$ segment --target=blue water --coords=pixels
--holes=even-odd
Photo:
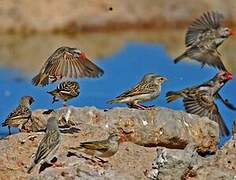
[[[101,78],[95,79],[82,79],[78,81],[81,87],[81,93],[79,97],[68,102],[71,105],[80,107],[87,106],[95,106],[99,108],[109,108],[117,106],[126,106],[123,104],[117,104],[111,105],[106,103],[107,100],[113,98],[134,85],[141,79],[143,75],[150,72],[154,72],[167,77],[168,81],[162,86],[162,92],[160,97],[154,101],[146,104],[168,107],[173,109],[184,110],[181,100],[167,104],[165,100],[165,95],[167,91],[173,90],[177,90],[194,85],[199,84],[210,79],[217,73],[216,69],[208,67],[203,68],[198,64],[194,64],[184,61],[176,65],[168,54],[164,46],[157,44],[150,44],[135,42],[130,42],[117,52],[111,56],[98,60],[96,63],[104,69],[105,73]],[[0,98],[1,96],[0,112],[1,122],[3,121],[10,111],[16,107],[21,96],[26,95],[31,95],[37,100],[32,106],[33,109],[44,108],[58,108],[62,106],[62,102],[56,102],[55,104],[51,104],[51,96],[45,92],[55,88],[58,84],[51,84],[45,88],[35,87],[30,82],[32,77],[30,77],[16,70],[1,67],[0,72]],[[236,112],[228,109],[220,102],[217,102],[221,113],[229,129],[231,129],[233,121],[235,118]],[[234,104],[236,104],[236,100],[234,92],[234,88],[236,85],[236,81],[232,80],[226,84],[220,93],[223,97],[229,99]],[[0,136],[5,136],[8,132],[7,128],[0,128]],[[222,139],[222,143],[229,138],[229,137]]]

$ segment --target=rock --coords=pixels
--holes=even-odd
[[[156,1],[116,0],[97,0],[82,1],[72,0],[67,1],[61,0],[42,0],[37,2],[25,0],[1,0],[0,15],[1,26],[0,31],[5,32],[56,32],[61,31],[72,32],[81,31],[117,30],[131,28],[144,28],[157,27],[161,28],[166,27],[183,27],[190,23],[193,19],[201,14],[205,11],[212,10],[217,10],[223,12],[229,22],[235,24],[236,20],[234,16],[235,4],[234,0],[223,1],[219,0],[211,1],[200,0],[196,3],[192,0],[182,0],[168,1],[162,0]]]
[[[60,117],[59,123],[63,137],[63,141],[58,151],[57,160],[64,166],[55,168],[49,167],[38,173],[39,169],[44,166],[38,165],[30,175],[26,173],[27,169],[31,163],[39,142],[43,138],[44,132],[19,133],[0,140],[0,167],[1,171],[0,175],[0,179],[125,179],[130,180],[163,177],[167,174],[169,170],[174,172],[167,177],[171,177],[175,171],[175,177],[187,178],[185,177],[218,177],[216,172],[210,176],[207,172],[219,171],[219,167],[223,170],[221,177],[227,178],[232,177],[232,173],[235,167],[235,141],[232,140],[225,145],[222,150],[216,152],[216,155],[205,158],[200,157],[196,151],[202,152],[209,151],[215,152],[219,134],[218,125],[214,122],[206,118],[201,118],[197,116],[165,108],[155,108],[149,111],[138,110],[126,108],[116,108],[108,110],[101,110],[94,107],[88,107],[80,108],[70,107],[57,110]],[[84,141],[105,139],[110,131],[121,131],[125,136],[126,142],[121,143],[118,152],[113,156],[107,159],[109,162],[104,164],[98,161],[94,162],[88,159],[83,158],[68,151],[69,147],[74,147],[79,146],[80,142]],[[34,125],[37,130],[43,130],[45,125],[46,119],[42,113],[45,110],[38,110],[33,112],[34,120]],[[155,157],[156,147],[158,148],[158,155],[152,166],[152,162]],[[32,131],[32,124],[29,123],[26,127],[28,131]],[[77,131],[70,131],[71,128],[80,129]]]
[[[204,152],[208,151],[215,152],[219,141],[219,131],[217,123],[214,122],[205,117],[201,118],[199,116],[188,114],[184,112],[176,111],[165,108],[154,108],[153,110],[147,111],[125,108],[116,108],[105,111],[93,107],[75,108],[71,107],[69,108],[63,108],[59,110],[59,126],[77,127],[79,129],[84,132],[95,133],[93,129],[100,129],[102,133],[107,132],[112,130],[117,131],[121,131],[126,136],[126,140],[145,147],[154,147],[161,146],[169,148],[174,148],[183,149],[188,143],[195,143],[198,147],[198,152]],[[43,114],[42,115],[43,110],[38,110],[33,113],[33,117],[38,117],[33,119],[33,123],[27,126],[27,131],[38,130],[43,130],[46,124],[46,120]]]
[[[155,179],[162,180],[183,179],[181,180],[190,179],[222,179],[231,179],[233,180],[236,176],[236,145],[235,147],[236,141],[231,139],[221,150],[217,151],[216,155],[209,156],[204,158],[198,155],[196,151],[196,145],[190,144],[183,150],[165,149],[167,148],[161,149],[157,149],[157,156],[153,163],[153,166],[151,170],[149,170],[147,177],[153,180]]]

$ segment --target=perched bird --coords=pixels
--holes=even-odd
[[[35,157],[32,163],[27,172],[30,174],[35,166],[36,165],[42,161],[47,162],[49,165],[51,160],[52,160],[56,153],[60,145],[61,141],[61,137],[59,129],[57,120],[55,116],[53,116],[49,118],[47,123],[46,132],[38,147]]]
[[[66,105],[67,100],[74,98],[78,96],[80,92],[80,87],[78,83],[77,82],[69,81],[65,81],[58,85],[58,87],[54,90],[47,93],[51,94],[53,96],[53,100],[52,103],[56,102],[57,101],[59,100],[55,98],[57,98],[62,99],[64,102],[65,107]]]
[[[120,135],[117,134],[117,133],[113,133],[109,135],[108,139],[103,140],[99,141],[83,142],[81,142],[79,147],[71,147],[70,149],[79,151],[92,156],[97,157],[101,157],[101,158],[105,157],[110,157],[112,156],[118,151],[120,142]]]
[[[107,102],[110,103],[126,103],[131,107],[137,108],[140,109],[150,109],[150,107],[145,106],[141,104],[140,103],[153,100],[159,96],[161,91],[161,84],[167,80],[167,78],[158,75],[153,73],[148,73],[150,74],[146,74],[140,82],[135,86],[129,90],[123,93],[119,96]]]
[[[29,96],[23,96],[20,101],[20,103],[16,109],[8,115],[7,119],[2,123],[2,126],[8,126],[9,132],[9,134],[11,134],[10,127],[16,127],[20,129],[21,130],[23,128],[27,121],[31,119],[31,116],[32,112],[30,106],[34,101],[33,97]]]
[[[221,62],[220,54],[217,49],[226,39],[233,35],[233,31],[227,27],[225,27],[223,23],[224,19],[223,15],[220,13],[212,11],[213,12],[208,12],[204,13],[201,17],[196,19],[189,27],[186,34],[185,39],[186,51],[174,60],[175,64],[176,63],[185,58],[190,58],[202,63],[202,67],[206,64],[217,68],[220,70],[226,71],[226,69],[222,61]]]
[[[228,136],[230,132],[229,131],[226,126],[217,106],[215,102],[214,103],[214,98],[218,98],[220,95],[219,96],[219,91],[224,85],[227,81],[232,79],[232,74],[228,72],[222,71],[221,71],[210,80],[200,85],[191,87],[192,88],[186,88],[182,90],[178,91],[175,92],[171,91],[166,94],[167,102],[170,102],[178,99],[179,98],[183,98],[183,101],[186,112],[193,114],[196,114],[202,117],[205,116],[219,124],[220,132],[221,135]],[[222,102],[229,108],[234,110],[236,109],[232,104],[227,101],[225,101],[221,97]]]
[[[60,47],[51,55],[43,65],[38,75],[37,75],[32,79],[32,83],[36,86],[39,85],[44,86],[50,83],[49,82],[49,81],[54,82],[60,79],[65,78],[73,78],[78,79],[76,78],[91,77],[98,77],[102,75],[103,75],[104,71],[88,59],[83,52],[82,52],[76,48],[64,47]]]

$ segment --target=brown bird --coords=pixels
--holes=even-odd
[[[67,106],[66,102],[69,100],[78,96],[80,92],[80,87],[78,83],[73,81],[65,81],[58,85],[58,87],[54,90],[47,93],[51,94],[53,96],[53,100],[52,103],[56,102],[57,101],[59,100],[57,99],[56,98],[62,99],[64,102],[64,106]]]
[[[18,106],[14,111],[9,114],[7,118],[2,124],[3,128],[4,126],[8,126],[9,131],[9,135],[11,134],[10,127],[16,127],[20,129],[21,130],[29,119],[30,121],[32,112],[30,106],[34,101],[33,97],[29,96],[23,96],[20,101],[20,102]]]
[[[220,132],[221,135],[228,136],[230,132],[226,126],[217,106],[214,101],[214,97],[219,97],[219,91],[224,85],[227,81],[232,79],[232,75],[231,73],[222,71],[223,72],[220,72],[214,77],[210,80],[200,85],[189,88],[186,88],[182,90],[178,91],[175,92],[171,91],[166,94],[167,102],[170,102],[182,97],[183,99],[184,105],[186,112],[193,114],[196,114],[202,117],[205,116],[219,124]],[[232,104],[227,101],[224,101],[222,97],[221,99],[224,104],[231,109],[235,110],[236,109]]]
[[[60,79],[65,78],[74,78],[74,79],[86,77],[93,77],[91,78],[98,77],[102,75],[103,75],[104,71],[87,58],[84,53],[79,50],[76,48],[64,47],[60,47],[51,55],[43,65],[38,75],[37,75],[32,79],[32,83],[36,86],[39,85],[44,86],[50,83],[49,82],[49,81],[53,83],[54,82]]]
[[[187,50],[173,61],[176,63],[185,58],[193,59],[199,62],[204,66],[206,64],[218,68],[218,69],[226,71],[226,69],[222,61],[221,62],[220,54],[217,49],[226,39],[233,35],[233,31],[227,27],[225,27],[223,23],[224,19],[223,15],[220,13],[212,11],[213,12],[208,12],[204,13],[201,17],[196,19],[189,27],[185,37],[185,43]]]
[[[118,151],[121,137],[116,133],[112,133],[107,139],[99,141],[81,142],[79,147],[73,147],[69,148],[72,150],[76,150],[83,153],[93,156],[99,159],[100,159],[99,157],[103,158],[103,157],[107,158],[112,156]]]
[[[150,107],[145,106],[139,103],[150,101],[153,100],[159,96],[161,91],[161,84],[165,82],[168,79],[166,78],[153,73],[148,73],[150,74],[146,74],[140,82],[135,86],[114,99],[108,101],[108,103],[126,103],[131,107],[137,108],[140,109],[150,109]]]
[[[49,118],[47,123],[46,132],[43,138],[39,144],[35,157],[32,163],[27,172],[30,173],[36,165],[42,161],[47,162],[49,165],[51,160],[52,160],[56,153],[59,147],[62,140],[61,138],[60,131],[58,127],[58,121],[56,117],[53,116]]]

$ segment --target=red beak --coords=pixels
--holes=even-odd
[[[84,52],[81,52],[79,58],[83,60],[86,60],[87,58]]]
[[[226,76],[227,80],[232,80],[233,78],[233,74],[229,72],[227,72]]]

